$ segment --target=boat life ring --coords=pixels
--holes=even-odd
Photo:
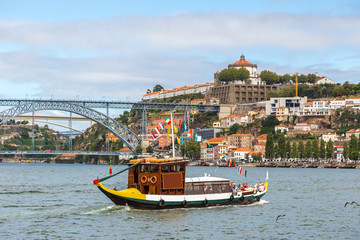
[[[231,203],[234,199],[234,196],[232,194],[230,197],[230,198]]]
[[[165,205],[165,201],[162,199],[161,199],[158,204],[160,207],[164,207]]]
[[[244,196],[241,196],[240,200],[243,201],[245,200]]]
[[[207,199],[206,198],[203,202],[203,203],[206,208],[209,204]]]
[[[187,207],[188,206],[188,202],[185,200],[184,199],[182,203],[183,207]]]
[[[158,181],[157,180],[156,176],[152,176],[150,180],[151,183],[154,184]]]
[[[147,178],[145,175],[141,177],[141,183],[146,183],[148,179]]]

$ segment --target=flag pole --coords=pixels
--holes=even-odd
[[[174,139],[174,134],[173,123],[173,119],[172,110],[171,112],[171,123],[172,137],[172,146],[173,158],[175,158],[175,154]]]

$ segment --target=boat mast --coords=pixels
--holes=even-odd
[[[170,112],[171,114],[171,123],[172,137],[172,146],[173,158],[175,158],[175,154],[174,139],[174,135],[173,122],[173,118],[172,111]]]

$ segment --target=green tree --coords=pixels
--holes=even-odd
[[[138,154],[141,154],[142,153],[142,149],[143,149],[141,145],[139,145],[141,144],[137,145],[136,149],[135,149]]]
[[[280,124],[280,121],[273,115],[271,115],[265,118],[265,119],[261,121],[262,126],[261,131],[261,133],[268,134],[271,132],[272,133],[276,132],[275,131],[275,126],[276,126]]]
[[[237,80],[245,80],[249,78],[250,74],[248,70],[244,68],[236,69],[238,68],[226,68],[228,69],[223,69],[219,74],[219,78],[218,76],[219,81],[229,82],[233,82]]]
[[[305,150],[303,141],[300,141],[299,143],[298,150],[300,159],[303,159],[305,156]]]
[[[334,154],[334,148],[332,140],[330,139],[327,144],[326,147],[326,157],[332,159]]]
[[[319,144],[317,139],[313,139],[312,144],[312,152],[313,156],[311,156],[315,159],[317,159],[319,156]]]
[[[231,135],[232,134],[236,134],[238,130],[239,128],[240,130],[241,125],[237,124],[239,123],[234,123],[236,124],[231,125],[229,129],[229,134]]]
[[[20,134],[23,139],[28,139],[29,137],[29,133],[27,128],[22,128],[21,133]]]
[[[191,139],[190,141],[184,142],[185,143],[181,145],[180,148],[182,156],[189,157],[187,158],[193,159],[196,157],[200,157],[200,142],[196,142],[195,140]]]
[[[154,86],[153,91],[154,92],[160,91],[164,89],[161,85],[158,84]]]
[[[152,152],[153,154],[154,150],[152,146],[151,145],[147,146],[146,151],[146,152],[151,154]]]
[[[350,137],[349,148],[349,152],[351,153],[358,150],[358,146],[357,137],[353,134],[352,133]]]
[[[312,156],[312,144],[310,139],[309,138],[306,142],[305,149],[305,157],[307,158],[311,158]]]
[[[271,132],[267,135],[267,139],[265,149],[265,157],[268,159],[272,159],[274,156],[274,141],[273,134]]]
[[[348,142],[344,142],[343,147],[343,156],[345,160],[348,158],[349,153]]]
[[[319,153],[319,157],[323,159],[325,159],[326,155],[325,142],[323,139],[321,139]]]
[[[286,141],[285,152],[285,157],[288,159],[290,157],[291,149],[291,145],[290,140],[288,140]]]
[[[278,147],[280,155],[281,158],[285,158],[286,156],[285,157],[286,153],[286,142],[284,134],[282,134],[279,136],[278,143]]]
[[[275,72],[267,71],[268,70],[263,70],[260,74],[261,80],[266,82],[267,85],[271,85],[279,82],[280,78]]]
[[[280,156],[279,148],[278,145],[275,145],[274,148],[274,156],[275,158],[279,158]]]
[[[292,159],[297,158],[298,158],[298,150],[296,142],[293,142],[291,150],[291,152],[290,156]]]

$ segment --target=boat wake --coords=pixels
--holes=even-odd
[[[93,209],[89,211],[84,212],[83,214],[88,215],[95,215],[110,214],[116,212],[127,212],[131,210],[132,209],[128,206],[111,205],[109,206]]]

